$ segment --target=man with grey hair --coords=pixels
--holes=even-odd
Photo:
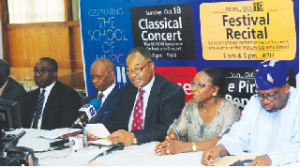
[[[100,107],[97,111],[97,113],[94,117],[89,120],[89,123],[102,123],[113,113],[111,112],[115,110],[116,109],[119,97],[119,88],[116,84],[115,86],[114,75],[114,66],[113,62],[109,59],[105,57],[101,57],[94,62],[91,67],[91,73],[90,71],[91,80],[93,84],[97,91],[97,92],[94,93],[88,96],[85,101],[85,104],[87,104],[93,99],[97,98],[100,102],[101,103]]]
[[[25,90],[22,85],[21,85],[9,76],[10,72],[10,65],[4,60],[0,59],[0,97],[1,99],[12,100],[17,101],[19,104],[21,112],[22,114],[22,110],[24,110],[26,106],[26,100],[27,94]]]

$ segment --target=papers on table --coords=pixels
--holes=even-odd
[[[99,138],[107,138],[108,135],[110,135],[109,131],[107,130],[103,124],[87,124],[85,128],[86,128],[86,131],[98,137]]]
[[[112,145],[112,142],[106,139],[108,135],[110,135],[109,131],[107,130],[103,124],[87,124],[86,127],[85,126],[87,132],[96,136],[101,139],[99,139],[94,141],[90,141],[89,143],[94,144],[108,146]]]
[[[225,158],[212,163],[212,165],[217,166],[228,166],[240,160],[242,161],[248,159],[253,159],[251,160],[255,159],[256,155],[238,155],[236,156],[231,156],[225,157]]]
[[[61,128],[57,129],[49,130],[44,130],[41,134],[37,135],[48,139],[55,139],[62,135],[67,134],[68,134],[69,128]],[[81,131],[81,129],[71,129],[69,133],[75,132],[77,131]]]

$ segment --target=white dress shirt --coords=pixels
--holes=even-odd
[[[103,93],[102,102],[100,108],[102,107],[102,103],[103,105],[105,101],[108,96],[114,88],[115,87],[115,83],[114,83],[104,91],[102,92],[103,91],[98,91],[98,96],[102,93]]]
[[[56,82],[56,81],[54,82],[50,85],[45,88],[41,88],[40,87],[40,92],[39,97],[41,93],[42,93],[43,89],[45,89],[44,100],[44,101],[41,114],[37,125],[37,129],[41,129],[42,120],[43,112],[45,105],[47,102],[48,96],[49,98],[50,93]],[[31,129],[33,124],[34,119],[32,119],[32,120]],[[35,112],[34,115],[32,116],[35,116]]]
[[[155,76],[154,76],[149,83],[142,87],[139,87],[138,90],[141,89],[145,91],[143,95],[143,115],[142,117],[143,121],[143,125],[142,125],[144,129],[145,118],[148,99],[149,98],[152,87],[155,80]],[[135,105],[138,98],[139,92],[139,90],[136,95],[136,98],[131,113],[128,124],[128,130],[131,131],[132,127],[133,118],[134,110]]]

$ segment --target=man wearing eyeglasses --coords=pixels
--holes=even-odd
[[[121,89],[120,92],[117,108],[107,120],[103,124],[108,130],[112,134],[108,136],[108,140],[112,141],[113,143],[122,142],[127,146],[134,144],[141,144],[153,141],[163,141],[166,135],[168,129],[174,119],[178,118],[185,104],[185,94],[182,88],[177,84],[166,79],[158,74],[155,73],[155,66],[152,60],[150,52],[144,48],[140,47],[136,47],[129,51],[126,61],[126,72],[131,82]],[[88,135],[88,139],[91,140],[98,139],[93,135]]]
[[[284,63],[275,59],[270,59],[259,64],[255,76],[256,88],[258,92],[258,95],[252,96],[243,112],[241,120],[233,125],[229,133],[220,140],[215,147],[205,151],[202,156],[202,163],[209,166],[218,156],[231,155],[236,155],[240,154],[245,150],[258,156],[251,162],[244,164],[247,166],[259,166],[282,165],[299,161],[299,93],[297,89],[289,85],[288,81],[289,77],[288,71]]]
[[[23,127],[27,128],[40,129],[45,129],[49,130],[57,128],[70,127],[77,117],[81,99],[78,93],[73,89],[63,84],[57,80],[57,73],[58,69],[57,62],[53,59],[47,57],[43,57],[37,61],[33,71],[34,75],[35,84],[40,87],[28,93],[27,108],[26,112],[22,114],[22,123]]]

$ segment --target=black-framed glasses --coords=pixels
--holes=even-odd
[[[45,75],[46,72],[57,71],[55,70],[46,70],[48,69],[36,70],[37,69],[33,70],[33,72],[34,74],[39,73],[41,75]]]
[[[205,84],[197,83],[192,82],[194,81],[190,81],[190,83],[191,87],[196,86],[194,87],[201,89],[199,88],[204,88],[205,86]]]
[[[145,67],[150,63],[151,65],[152,61],[148,61],[143,67],[139,68],[135,68],[133,71],[127,68],[126,71],[126,72],[128,75],[132,73],[132,72],[137,74],[138,73],[142,72]]]
[[[272,95],[266,96],[265,96],[257,94],[256,97],[259,98],[260,101],[264,101],[262,100],[267,99],[271,101],[275,101],[276,100],[276,96],[277,96],[282,87],[280,87],[281,88]]]

